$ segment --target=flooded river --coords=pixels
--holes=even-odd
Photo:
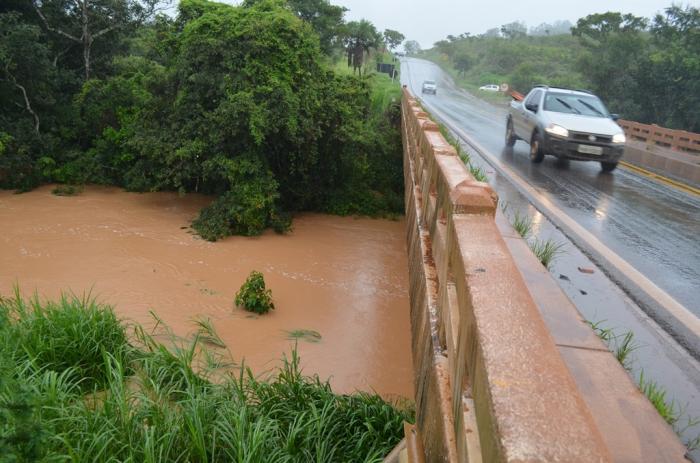
[[[282,355],[294,346],[287,333],[294,330],[315,330],[323,337],[318,343],[298,341],[304,371],[329,378],[336,391],[374,390],[386,396],[412,397],[407,263],[404,222],[306,214],[295,219],[293,232],[283,236],[268,232],[258,238],[232,237],[213,244],[192,236],[188,223],[210,199],[195,195],[180,197],[173,193],[129,193],[115,188],[89,187],[77,197],[52,196],[50,186],[20,195],[0,190],[0,294],[8,295],[17,282],[25,295],[37,290],[42,297],[55,297],[64,289],[80,294],[91,290],[98,300],[113,305],[122,318],[152,326],[151,309],[180,336],[191,336],[196,330],[192,320],[199,316],[209,317],[237,362],[243,358],[257,373],[276,367]],[[255,317],[233,306],[234,295],[252,269],[263,272],[277,309],[267,315]]]

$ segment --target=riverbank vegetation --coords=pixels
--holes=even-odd
[[[63,296],[56,302],[23,299],[18,292],[11,298],[0,299],[0,453],[2,461],[28,462],[78,461],[191,462],[233,462],[381,461],[402,438],[404,420],[412,421],[412,410],[394,405],[373,394],[336,395],[326,381],[302,375],[298,356],[293,352],[275,373],[265,378],[255,377],[246,367],[233,368],[230,358],[214,342],[205,348],[199,333],[189,342],[167,346],[155,340],[165,331],[159,322],[158,333],[148,333],[139,326],[128,327],[117,318],[111,308],[88,297]],[[199,323],[199,331],[218,340],[209,323]]]
[[[255,235],[270,227],[281,232],[289,229],[293,212],[308,211],[376,216],[403,212],[403,185],[398,100],[384,98],[388,77],[366,71],[370,50],[396,45],[396,30],[382,36],[369,21],[344,22],[344,9],[323,1],[247,0],[237,7],[203,0],[181,0],[175,17],[156,14],[161,3],[156,0],[120,0],[109,6],[82,13],[65,2],[3,2],[0,14],[0,187],[27,190],[46,182],[74,184],[94,183],[116,185],[134,191],[172,190],[213,195],[214,201],[193,221],[193,229],[210,241],[232,234]],[[341,61],[358,73],[334,73],[334,63]]]
[[[459,36],[451,35],[435,44],[433,48],[416,54],[435,61],[449,71],[460,85],[475,93],[480,85],[506,83],[524,94],[537,84],[589,89],[601,97],[612,111],[627,119],[700,133],[700,9],[694,6],[673,5],[651,19],[614,12],[590,15],[578,20],[575,26],[561,22],[552,25],[546,24],[528,30],[524,23],[517,22],[504,25],[477,36],[466,33]]]

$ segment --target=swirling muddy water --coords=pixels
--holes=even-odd
[[[287,332],[302,329],[318,331],[322,337],[318,344],[300,340],[297,347],[305,374],[317,373],[324,379],[329,378],[336,391],[374,390],[385,396],[413,397],[404,220],[393,221],[305,214],[294,219],[293,231],[283,236],[268,232],[259,237],[231,237],[213,244],[198,238],[187,228],[194,216],[212,199],[196,195],[181,197],[174,193],[129,193],[116,188],[88,187],[78,196],[69,197],[53,196],[48,186],[22,195],[0,190],[0,294],[8,296],[16,283],[26,296],[36,290],[41,298],[54,298],[67,289],[78,294],[90,291],[102,302],[111,304],[122,318],[151,327],[154,323],[148,311],[153,310],[178,336],[190,337],[197,331],[192,320],[198,316],[209,317],[237,362],[244,360],[258,374],[277,367],[283,354],[290,352],[294,344]],[[277,309],[258,318],[233,306],[234,295],[252,269],[263,272]]]

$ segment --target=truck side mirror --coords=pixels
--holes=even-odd
[[[614,121],[620,120],[618,119],[620,118],[619,114],[610,114],[610,118]]]
[[[527,109],[535,113],[536,113],[538,109],[538,105],[535,103],[529,103],[527,104],[526,105],[526,109]]]

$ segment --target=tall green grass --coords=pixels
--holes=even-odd
[[[103,320],[117,320],[111,308],[88,298],[61,298],[60,303],[40,302],[35,297],[28,304],[17,294],[13,299],[0,299],[0,424],[0,460],[23,462],[268,462],[347,462],[380,461],[402,438],[402,422],[413,417],[411,408],[390,403],[373,394],[337,395],[328,383],[315,376],[303,376],[296,351],[284,360],[277,371],[261,379],[246,368],[221,370],[221,365],[201,341],[200,334],[218,339],[210,323],[198,323],[199,333],[190,343],[168,348],[138,326],[127,342],[124,326]],[[62,320],[57,329],[41,333],[58,333],[60,342],[34,334],[37,319]],[[92,390],[85,387],[85,372],[96,372]],[[12,336],[18,336],[29,349],[13,347],[9,342]],[[56,314],[65,309],[68,319]],[[80,330],[63,326],[74,323]],[[117,336],[114,331],[116,326],[122,328]]]
[[[8,321],[0,331],[0,338],[16,360],[32,362],[38,368],[60,372],[71,370],[79,382],[80,388],[86,391],[107,385],[108,375],[103,360],[104,353],[108,353],[123,364],[128,364],[132,351],[124,328],[112,310],[98,304],[88,295],[81,296],[62,294],[58,300],[41,302],[36,294],[28,300],[22,298],[17,288],[13,297],[0,300],[0,313]]]

